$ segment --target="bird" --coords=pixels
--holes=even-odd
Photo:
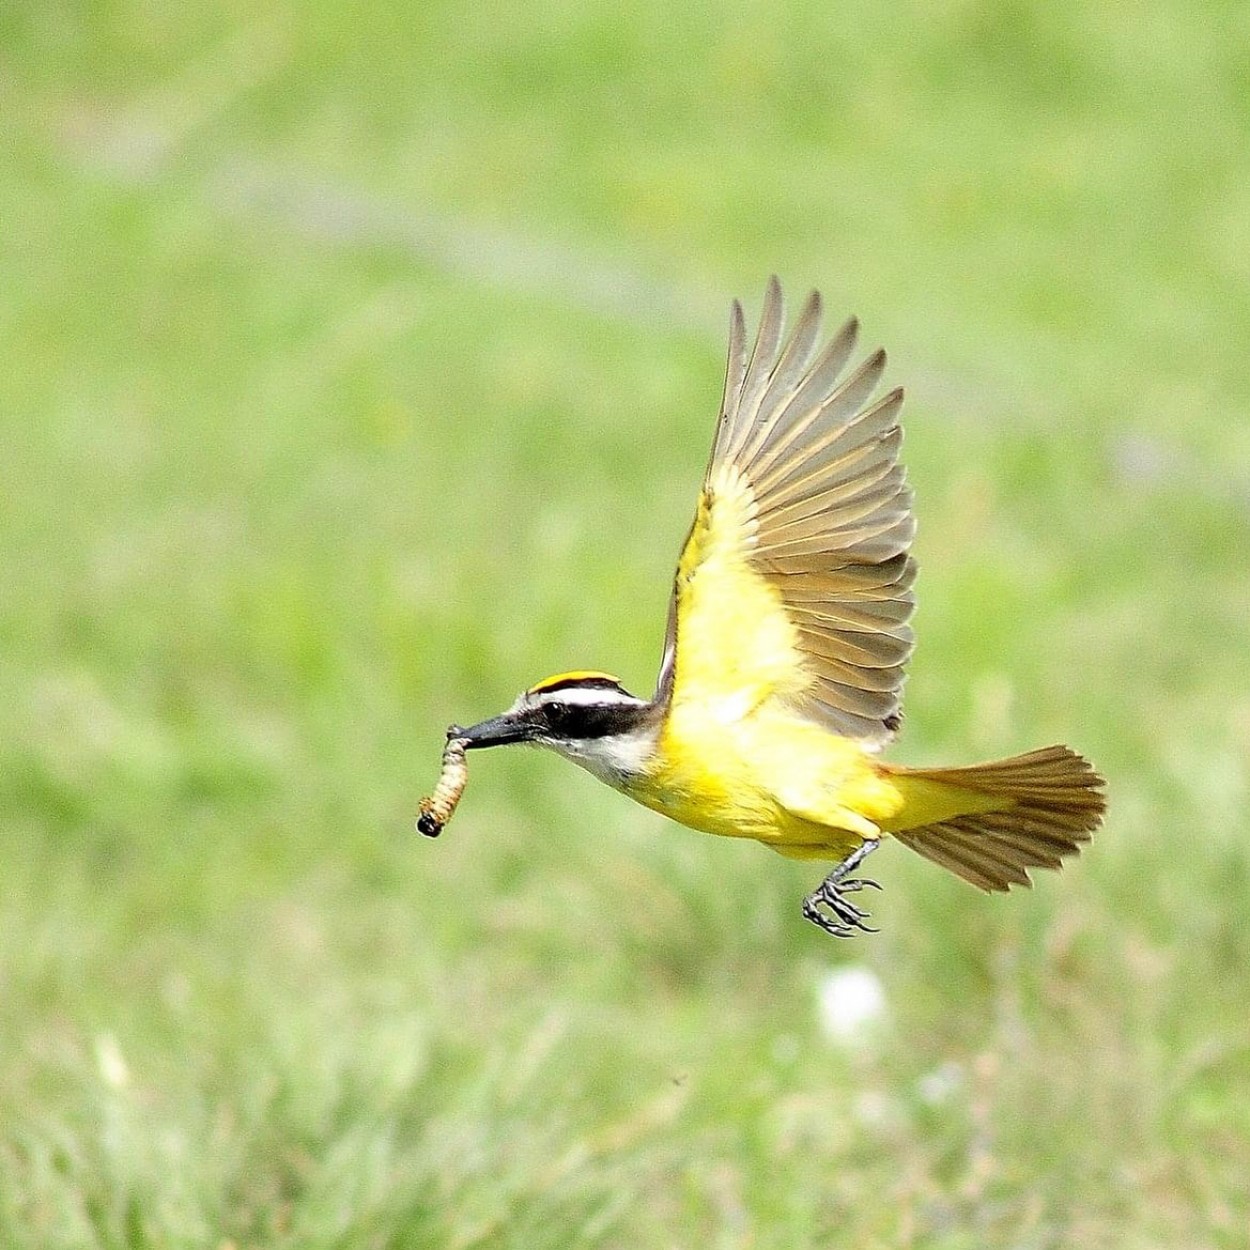
[[[607,672],[576,669],[529,686],[505,712],[468,727],[449,726],[446,767],[463,790],[464,751],[524,742],[551,749],[635,801],[697,831],[758,841],[783,856],[833,865],[802,902],[801,915],[836,938],[877,931],[852,896],[879,883],[855,874],[865,858],[889,836],[987,893],[1031,884],[1030,869],[1056,869],[1090,840],[1105,814],[1105,781],[1085,758],[1064,744],[992,761],[948,768],[910,767],[880,758],[901,727],[904,670],[913,648],[914,581],[912,496],[900,460],[902,388],[877,396],[887,357],[877,349],[853,366],[860,325],[853,316],[822,342],[822,296],[811,291],[787,337],[782,289],[775,276],[769,281],[750,350],[742,304],[732,303],[724,387],[713,444],[691,528],[679,556],[657,684],[651,698],[635,696]],[[436,835],[450,810],[436,818],[424,809],[419,829]]]

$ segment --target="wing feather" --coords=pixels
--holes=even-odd
[[[831,680],[877,694],[890,694],[893,688],[891,674],[887,668],[843,661],[818,639],[814,639],[809,630],[800,631],[801,640],[810,658],[812,668]]]
[[[880,350],[860,365],[851,376],[820,402],[798,413],[784,426],[774,426],[760,453],[752,459],[753,481],[763,491],[769,490],[770,478],[787,474],[795,465],[804,463],[821,447],[838,443],[853,420],[864,415],[861,410],[863,403],[874,391],[884,370],[886,359],[884,351]],[[852,445],[847,443],[846,450],[852,450]],[[782,467],[776,467],[779,460],[783,462]]]
[[[788,610],[798,623],[811,620],[829,623],[848,633],[859,632],[888,634],[911,643],[904,609],[895,601],[888,600],[855,605],[841,605],[835,609],[825,606],[814,609],[807,603],[791,602]]]
[[[795,613],[801,636],[815,651],[824,653],[842,662],[870,669],[887,669],[906,657],[911,639],[895,634],[839,629],[836,634],[827,628],[830,623],[839,626],[843,623],[826,618],[811,618]],[[814,632],[814,627],[826,631],[818,634]]]
[[[792,515],[797,511],[808,512],[810,504],[822,509],[832,507],[866,489],[892,472],[900,473],[900,486],[902,471],[894,458],[900,440],[892,436],[868,445],[840,458],[838,463],[795,481],[787,482],[771,491],[759,514],[766,517]]]
[[[865,449],[869,459],[887,432],[898,427],[897,422],[903,399],[901,390],[887,395],[884,399],[809,441],[785,449],[785,459],[768,467],[755,466],[754,486],[761,495],[769,496],[797,475],[800,481],[811,482],[836,469],[852,467],[857,461],[853,459],[853,454]]]
[[[861,478],[778,509],[771,509],[765,516],[774,524],[784,524],[790,537],[797,537],[823,532],[828,525],[828,513],[836,507],[846,522],[867,517],[887,503],[898,498],[903,476],[900,466],[894,465],[872,466]]]
[[[837,380],[855,350],[860,327],[858,320],[853,317],[846,321],[835,336],[821,353],[803,381],[796,389],[792,399],[783,411],[778,412],[775,427],[777,437],[786,434],[797,420],[815,411],[835,391]]]
[[[776,363],[783,330],[784,306],[779,282],[773,277],[767,289],[753,352],[732,413],[733,430],[726,454],[728,458],[736,458],[742,450],[759,414],[760,404],[771,378]]]
[[[877,564],[839,564],[826,572],[781,568],[781,573],[800,572],[808,573],[801,583],[797,581],[790,587],[789,593],[797,602],[816,597],[823,601],[835,602],[838,593],[848,581],[852,582],[856,602],[871,597],[873,591],[880,591],[879,598],[893,598],[896,590],[900,593],[909,589],[915,577],[915,566],[908,558],[901,556],[890,561]]]
[[[756,551],[763,556],[781,556],[828,555],[832,539],[844,547],[856,546],[859,554],[867,556],[875,561],[886,555],[895,553],[910,541],[909,517],[882,516],[879,510],[856,524],[843,526],[815,535],[792,535],[786,530],[773,542],[757,544]]]
[[[731,308],[729,342],[727,356],[725,381],[716,436],[711,455],[711,463],[719,462],[726,452],[725,444],[732,429],[738,399],[746,373],[745,341],[746,337],[745,320],[742,304],[734,299]]]
[[[789,341],[769,381],[768,387],[760,402],[760,412],[781,414],[793,402],[797,390],[807,375],[820,330],[822,314],[822,304],[818,291],[811,292]],[[753,437],[741,454],[748,460],[758,451],[761,438],[770,428],[768,424],[757,423]]]
[[[821,298],[810,294],[788,339],[784,335],[784,303],[776,278],[769,282],[749,359],[742,305],[732,305],[724,396],[699,509],[680,562],[657,698],[704,701],[773,698],[830,729],[875,747],[889,738],[897,726],[904,667],[911,653],[914,567],[909,548],[914,532],[910,495],[898,457],[903,392],[898,388],[873,401],[887,362],[884,351],[875,351],[847,374],[860,329],[852,317],[820,348]]]

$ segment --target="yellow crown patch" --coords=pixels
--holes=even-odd
[[[526,692],[532,695],[568,686],[590,683],[600,683],[620,686],[620,680],[611,674],[590,670],[576,670],[551,676],[535,684]]]

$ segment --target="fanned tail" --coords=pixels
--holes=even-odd
[[[1056,745],[1003,760],[960,768],[891,770],[901,788],[915,798],[909,806],[924,823],[892,830],[895,836],[921,854],[984,891],[1005,891],[1013,884],[1030,885],[1029,868],[1059,869],[1063,857],[1077,854],[1100,824],[1106,807],[1104,781],[1087,760],[1064,745]]]

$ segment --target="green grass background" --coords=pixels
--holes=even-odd
[[[1246,818],[1250,709],[1250,22],[1244,4],[867,3],[376,5],[53,1],[0,6],[0,812],[0,1243],[7,1247],[874,1248],[1243,1247],[1250,1223],[1250,819]],[[909,385],[906,457],[918,498],[921,608],[900,761],[954,763],[1066,738],[1110,778],[1110,822],[1083,858],[1030,893],[987,899],[895,846],[873,861],[881,935],[838,945],[799,919],[812,868],[666,825],[553,758],[518,751],[480,756],[457,822],[434,844],[410,832],[417,797],[433,783],[444,724],[494,713],[545,672],[603,666],[646,691],[658,658],[668,586],[716,414],[728,298],[758,298],[774,269],[796,299],[812,284],[892,350],[891,379]],[[822,980],[846,961],[867,965],[883,982],[888,1015],[856,1044],[831,1041],[817,1011]]]

